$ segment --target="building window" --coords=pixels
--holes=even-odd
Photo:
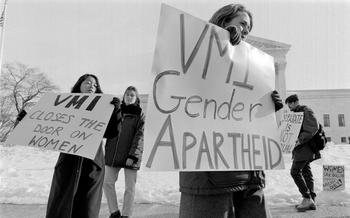
[[[346,137],[341,137],[341,143],[346,143]]]
[[[326,137],[327,141],[327,142],[331,142],[331,137]]]
[[[324,127],[330,127],[330,118],[329,114],[323,114]]]
[[[345,125],[345,121],[344,114],[338,114],[338,122],[340,127],[344,127]]]

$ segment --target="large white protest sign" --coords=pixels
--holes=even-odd
[[[291,152],[295,145],[298,138],[298,137],[303,120],[303,112],[285,112],[282,117],[281,122],[281,124],[279,128],[280,136],[280,142],[281,148],[283,153],[291,153]]]
[[[110,103],[112,95],[93,94],[61,93],[62,94],[46,93],[39,101],[28,113],[16,127],[5,143],[36,147],[44,149],[53,150],[77,155],[93,159],[99,147],[113,109],[113,107]]]
[[[270,95],[274,87],[275,82],[273,58],[259,50],[244,42],[234,47],[229,44],[229,35],[227,31],[169,6],[162,4],[152,72],[153,86],[148,99],[145,133],[144,168],[148,170],[177,170],[186,171],[279,169],[284,168],[281,149],[279,145],[278,128],[276,123],[274,106]]]
[[[324,165],[323,168],[323,190],[326,191],[334,191],[345,190],[345,169],[343,165]]]

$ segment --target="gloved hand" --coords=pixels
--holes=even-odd
[[[15,121],[14,124],[14,128],[18,125],[21,120],[26,116],[27,112],[23,109],[22,109],[17,116]]]
[[[237,28],[239,27],[234,26],[230,26],[226,28],[227,32],[228,30],[230,34],[230,41],[233,46],[238,45],[241,41],[241,31]]]
[[[19,121],[20,121],[26,116],[27,112],[23,109],[22,109],[17,116],[16,120]]]
[[[276,112],[282,108],[283,108],[283,103],[281,98],[279,94],[276,90],[272,91],[271,96],[271,97],[273,101],[275,106],[275,110]]]
[[[117,110],[120,108],[120,99],[117,97],[113,97],[112,101],[110,103],[114,105],[116,111]]]

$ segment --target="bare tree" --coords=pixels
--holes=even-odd
[[[43,93],[59,90],[59,88],[50,81],[44,73],[37,68],[29,67],[24,64],[16,62],[17,63],[3,64],[0,80],[0,141],[4,141],[9,133],[11,132],[14,125],[16,117],[21,110],[30,108],[32,106],[36,103]]]
[[[10,102],[12,102],[8,96],[1,96],[0,99],[0,138],[1,137],[8,134],[6,134],[14,125],[14,121],[13,119],[15,113],[16,115],[16,112],[11,104],[13,104]],[[0,141],[2,141],[1,138],[0,139]]]

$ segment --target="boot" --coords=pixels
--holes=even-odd
[[[108,217],[111,218],[120,218],[121,216],[121,214],[119,210],[118,210],[114,212]]]
[[[316,205],[315,197],[316,199],[316,194],[313,192],[310,193],[312,199]]]
[[[303,198],[302,202],[300,203],[302,204],[297,205],[296,209],[297,209],[298,212],[305,212],[307,210],[316,210],[316,206],[313,200],[311,199],[313,198]]]

